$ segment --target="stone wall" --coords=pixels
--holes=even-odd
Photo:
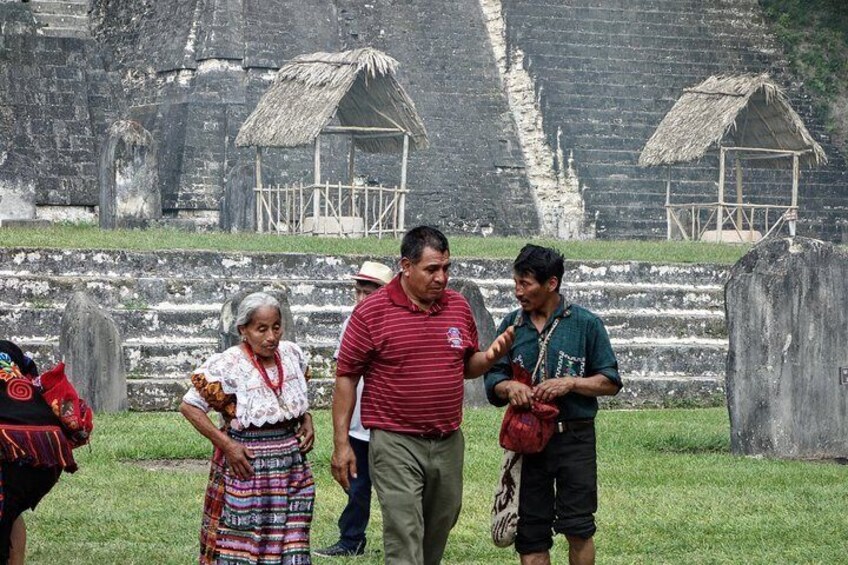
[[[43,36],[36,33],[38,27],[25,5],[17,3],[0,3],[0,26],[5,31],[0,37],[0,166],[0,177],[20,180],[34,186],[35,203],[40,206],[95,206],[98,200],[97,171],[97,151],[100,138],[114,113],[116,102],[110,83],[106,78],[101,52],[94,42],[88,39]]]
[[[326,0],[91,0],[88,18],[91,36],[49,37],[39,34],[27,2],[0,2],[0,176],[16,187],[34,185],[38,206],[93,206],[97,203],[96,160],[104,130],[116,119],[137,119],[161,148],[159,187],[166,215],[216,218],[228,183],[254,161],[251,151],[233,147],[234,136],[282,63],[299,54],[374,45],[400,61],[399,78],[415,102],[430,136],[431,148],[411,154],[406,224],[434,223],[451,232],[510,234],[544,233],[573,237],[652,238],[665,235],[664,172],[636,166],[640,149],[684,88],[716,73],[770,71],[785,88],[814,135],[823,142],[832,165],[802,176],[799,233],[836,241],[848,237],[848,168],[815,118],[802,86],[794,82],[755,0],[624,0],[602,1],[435,0],[430,2]],[[312,157],[309,151],[267,151],[263,175],[268,184],[311,180]],[[675,192],[685,197],[712,199],[718,164],[709,159],[674,170]],[[746,177],[746,193],[762,204],[788,201],[788,176],[761,171]],[[357,173],[376,183],[397,184],[401,172],[398,158],[361,156]],[[343,140],[333,140],[324,147],[325,179],[344,180],[346,152]]]
[[[769,72],[788,90],[795,108],[801,114],[816,139],[823,143],[833,164],[825,170],[802,174],[800,231],[831,239],[841,238],[846,229],[848,202],[846,166],[811,113],[810,103],[786,71],[787,64],[764,21],[757,0],[703,2],[698,0],[581,0],[570,2],[503,0],[509,50],[523,52],[523,65],[535,81],[548,145],[557,147],[557,136],[565,154],[572,150],[589,221],[596,219],[598,238],[648,238],[665,236],[665,170],[638,168],[637,160],[643,146],[684,89],[713,74],[741,72]],[[716,200],[717,159],[707,159],[700,163],[673,168],[674,191],[685,199]],[[745,191],[761,203],[788,203],[791,185],[789,173],[777,174],[760,171],[746,178]]]

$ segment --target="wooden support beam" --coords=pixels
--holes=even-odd
[[[405,198],[407,182],[407,168],[409,148],[409,135],[404,135],[403,142],[403,149],[401,171],[400,189],[398,211],[398,221],[396,226],[399,231],[403,232],[405,228]]]

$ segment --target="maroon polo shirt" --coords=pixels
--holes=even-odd
[[[388,285],[371,295],[354,309],[343,337],[338,358],[337,377],[344,378],[364,376],[365,382],[361,403],[361,416],[364,427],[411,434],[438,435],[455,431],[461,425],[465,360],[478,350],[478,333],[470,308],[463,295],[449,289],[426,311],[421,310],[406,295],[400,283],[400,276],[396,276]]]

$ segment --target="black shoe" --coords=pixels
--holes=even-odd
[[[364,541],[352,549],[345,546],[339,541],[329,547],[313,550],[313,553],[320,556],[334,557],[359,556],[364,554],[365,545]]]

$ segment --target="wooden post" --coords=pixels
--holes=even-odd
[[[403,140],[403,148],[401,174],[398,215],[398,222],[395,224],[399,232],[403,233],[405,229],[405,196],[407,184],[407,168],[409,148],[409,135],[405,132]]]
[[[379,185],[379,191],[378,217],[378,238],[380,239],[382,238],[383,224],[382,226],[383,218],[383,186],[381,182]]]
[[[368,187],[367,182],[364,187],[364,213],[365,235],[366,238],[369,234],[370,229],[369,208],[369,200]]]
[[[795,237],[796,231],[796,224],[798,200],[798,194],[800,170],[799,163],[799,155],[796,151],[793,155],[793,168],[792,191],[791,201],[792,209],[792,218],[789,222],[790,237]]]
[[[321,163],[320,152],[321,148],[320,135],[316,137],[314,144],[314,177],[313,182],[314,186],[313,191],[313,233],[316,233],[321,212],[321,192],[320,188],[321,176]]]
[[[355,144],[353,135],[349,135],[350,142],[348,160],[348,184],[352,187],[354,183],[355,165]]]
[[[256,211],[257,232],[263,232],[263,222],[261,202],[262,200],[262,177],[261,148],[257,145],[255,148],[255,174],[256,188],[255,195],[256,201],[255,203]]]
[[[670,204],[671,184],[671,172],[670,165],[667,165],[666,199],[665,204],[667,219],[667,240],[672,240],[672,224]]]
[[[330,197],[329,190],[329,182],[327,181],[325,185],[324,194],[324,219],[325,217],[323,232],[325,236],[327,234],[328,224],[327,220],[329,217],[329,201]]]
[[[720,167],[718,193],[718,203],[716,213],[716,242],[722,242],[723,220],[724,192],[725,176],[725,168],[726,158],[725,147],[720,147]]]
[[[737,203],[736,225],[737,229],[740,233],[743,228],[742,222],[743,220],[743,215],[742,211],[743,199],[742,172],[741,161],[739,160],[738,155],[735,161],[736,189]]]

